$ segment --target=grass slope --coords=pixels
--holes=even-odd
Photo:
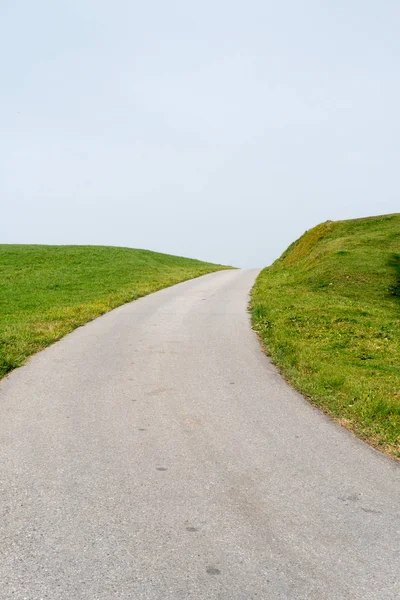
[[[396,457],[400,457],[400,214],[337,222],[326,222],[308,231],[297,241],[270,267],[262,271],[252,292],[251,308],[253,323],[274,363],[278,365],[288,380],[314,403],[371,444]]]
[[[72,246],[0,245],[0,377],[24,363],[27,357],[55,341],[82,324],[120,305],[160,289],[194,277],[225,268],[221,266],[194,260],[142,250],[114,247]]]

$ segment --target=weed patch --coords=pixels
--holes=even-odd
[[[271,358],[279,367],[286,378],[315,404],[371,444],[400,459],[400,214],[358,220],[325,223],[307,232],[296,242],[270,267],[262,271],[252,291],[251,308],[253,324]]]

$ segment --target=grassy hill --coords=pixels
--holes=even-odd
[[[254,327],[259,334],[269,355],[290,382],[313,402],[341,423],[378,448],[400,458],[400,214],[362,219],[324,223],[308,231],[298,240],[270,267],[262,271],[252,292],[251,309]]]
[[[84,323],[120,305],[160,289],[194,277],[225,268],[221,266],[194,260],[142,250],[114,247],[78,246],[0,245],[0,377],[22,364],[28,356],[50,344]]]

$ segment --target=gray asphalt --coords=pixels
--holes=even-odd
[[[262,351],[250,326],[246,307],[257,270],[218,272],[178,285],[119,308],[81,328],[38,355],[0,384],[1,516],[0,527],[0,598],[18,600],[206,599],[309,600],[396,600],[400,599],[400,466],[377,453],[314,409],[281,378]]]

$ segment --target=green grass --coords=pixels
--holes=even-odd
[[[254,328],[259,334],[267,352],[287,379],[316,405],[369,443],[395,457],[400,458],[400,214],[337,222],[326,222],[308,231],[297,241],[270,267],[262,271],[252,292],[251,307]]]
[[[24,363],[26,358],[57,340],[77,327],[118,306],[160,289],[225,267],[195,260],[141,250],[116,247],[76,246],[0,245],[0,378]]]

